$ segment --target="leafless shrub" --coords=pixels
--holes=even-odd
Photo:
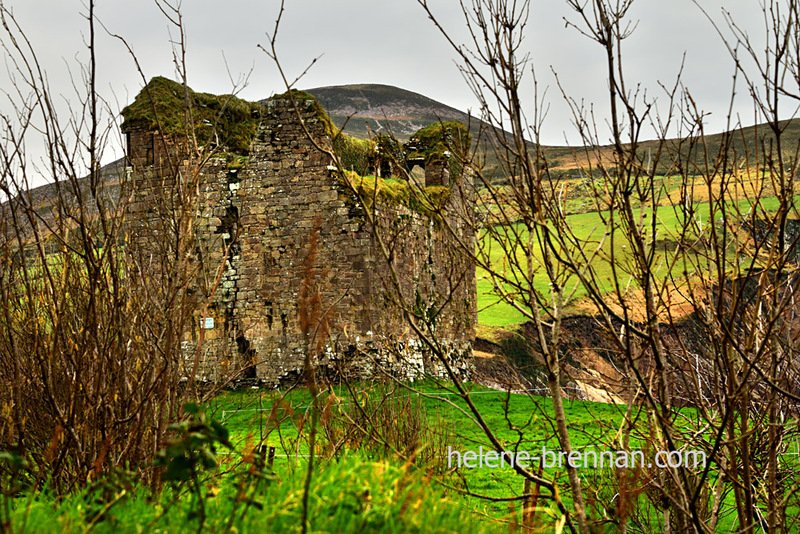
[[[186,388],[180,384],[185,373],[181,340],[196,303],[188,289],[198,267],[192,263],[195,171],[203,164],[196,151],[188,154],[189,164],[169,167],[171,205],[144,224],[159,232],[157,247],[132,237],[130,203],[139,190],[123,163],[102,169],[99,162],[116,129],[114,114],[96,92],[94,2],[88,3],[90,61],[81,71],[86,84],[77,89],[71,116],[61,113],[32,46],[8,9],[0,7],[3,30],[2,45],[12,61],[14,84],[7,96],[15,106],[12,115],[2,117],[3,133],[0,148],[0,188],[7,201],[2,206],[0,293],[0,450],[10,451],[27,461],[27,477],[38,482],[47,479],[60,492],[96,479],[102,472],[119,468],[137,468],[146,481],[158,482],[151,465],[155,453],[162,448],[172,422],[181,415]],[[39,130],[46,149],[45,166],[32,168],[26,150]],[[43,178],[49,183],[43,189],[31,190],[29,185]]]
[[[331,396],[322,411],[322,429],[327,445],[328,454],[334,455],[343,450],[357,450],[375,458],[396,458],[413,463],[423,468],[443,470],[443,461],[447,447],[454,444],[455,430],[440,410],[427,408],[423,399],[418,393],[387,384],[364,383],[357,387],[353,386],[350,396],[345,401]]]

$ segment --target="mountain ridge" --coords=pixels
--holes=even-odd
[[[474,140],[485,124],[478,118],[419,93],[389,85],[361,83],[318,87],[305,90],[316,98],[337,126],[349,135],[363,139],[382,133],[391,133],[404,142],[419,129],[434,122],[456,120],[468,125]],[[650,161],[650,155],[658,152],[659,140],[643,140],[638,143],[643,164],[654,165],[657,173],[676,172],[676,167],[666,153],[681,154],[685,172],[696,174],[704,169],[706,153],[714,159],[725,142],[729,143],[738,161],[750,160],[774,138],[768,124],[739,126],[729,131],[703,135],[704,144],[680,139],[666,139],[661,161]],[[581,168],[596,167],[598,157],[608,166],[613,160],[613,145],[604,145],[587,150],[580,147],[542,145],[541,149],[551,171],[557,173],[574,173]],[[784,142],[783,157],[789,159],[800,141],[800,118],[781,120],[780,125],[784,130]],[[496,156],[491,154],[485,130],[481,145],[489,167],[496,167],[498,163]],[[529,149],[535,146],[529,141]]]
[[[361,138],[365,138],[375,134],[390,133],[401,140],[406,140],[421,128],[438,121],[458,121],[465,124],[477,122],[466,113],[416,92],[384,84],[350,84],[318,87],[305,90],[316,98],[337,126],[349,135]]]

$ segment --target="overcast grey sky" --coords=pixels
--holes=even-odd
[[[300,88],[357,83],[384,83],[411,90],[464,110],[476,109],[476,102],[453,63],[454,55],[415,0],[288,0],[279,37],[279,52],[289,74],[298,75],[314,57],[323,56],[300,83]],[[708,131],[722,130],[730,98],[733,63],[710,23],[691,0],[639,0],[630,15],[639,25],[625,44],[625,66],[629,87],[639,82],[653,96],[662,94],[657,82],[673,83],[685,52],[684,82],[700,107],[709,112]],[[248,86],[240,93],[243,98],[257,100],[283,90],[274,67],[256,44],[266,44],[265,31],[272,31],[280,0],[244,1],[185,0],[182,7],[187,31],[189,84],[196,90],[217,93],[230,92],[229,69],[235,79],[253,69]],[[594,104],[601,119],[606,106],[603,49],[564,24],[564,17],[577,20],[560,0],[534,0],[525,43],[537,68],[541,87],[548,87],[549,113],[542,140],[549,144],[563,144],[565,136],[574,142],[568,111],[562,103],[550,69],[555,69],[567,91],[573,96]],[[85,60],[86,10],[80,0],[0,0],[12,10],[38,51],[54,90],[70,91],[65,65]],[[146,0],[97,0],[96,14],[109,31],[126,36],[147,76],[164,75],[174,78],[168,25],[154,3]],[[130,101],[142,85],[123,46],[106,34],[100,34],[99,72],[102,90],[107,95],[115,94],[121,106]],[[755,36],[763,27],[756,0],[698,0],[720,22],[722,5]],[[429,0],[444,25],[463,39],[463,20],[455,0]],[[743,98],[738,108],[744,123],[753,123],[752,107]]]

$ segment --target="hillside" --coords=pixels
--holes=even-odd
[[[391,132],[401,140],[405,140],[418,129],[433,122],[452,120],[469,123],[473,138],[477,139],[481,121],[464,112],[420,94],[388,85],[372,84],[359,84],[313,88],[306,90],[316,97],[338,127],[343,127],[346,134],[363,139],[375,134]],[[724,142],[730,143],[730,152],[740,161],[747,157],[753,162],[757,147],[770,146],[773,137],[765,124],[735,129],[729,132],[706,135],[702,144],[697,137],[689,141],[668,140],[659,162],[654,158],[658,152],[658,141],[642,141],[640,153],[642,165],[656,165],[657,173],[677,172],[673,163],[673,156],[679,153],[689,174],[703,174],[707,157],[713,162]],[[595,152],[588,154],[579,149],[562,146],[543,146],[543,153],[550,169],[557,174],[573,172],[580,167],[595,166],[597,157]],[[784,132],[783,156],[786,161],[792,156],[800,138],[800,118],[781,122]],[[601,146],[598,150],[605,163],[609,164],[613,154],[611,146]],[[493,155],[487,154],[488,167],[493,167],[498,163]]]
[[[344,126],[344,132],[354,137],[365,138],[371,134],[391,133],[400,140],[406,140],[419,129],[433,123],[441,121],[459,121],[466,125],[470,120],[467,114],[463,112],[417,93],[391,86],[375,84],[320,87],[306,90],[316,97],[338,127]],[[477,123],[473,127],[473,135],[477,134]]]
[[[750,162],[751,167],[755,169],[757,160],[759,169],[766,167],[767,155],[774,146],[774,135],[766,123],[753,126],[749,126],[722,133],[706,135],[702,144],[698,138],[693,138],[691,144],[684,141],[680,147],[680,151],[690,163],[688,174],[698,175],[706,173],[706,159],[712,165],[724,144],[728,145],[728,153],[741,163],[746,159]],[[783,120],[778,124],[782,130],[782,144],[781,149],[783,162],[789,162],[794,158],[800,142],[800,119]],[[669,143],[673,151],[678,150],[678,142],[670,139]],[[648,144],[654,147],[657,143],[651,140]]]
[[[656,174],[667,175],[679,175],[682,171],[689,175],[698,176],[713,173],[721,152],[728,154],[727,172],[731,169],[734,159],[741,168],[746,160],[751,170],[763,169],[767,166],[768,154],[774,147],[774,136],[768,124],[759,124],[735,129],[725,132],[681,139],[674,138],[663,141],[653,140],[640,141],[638,151],[639,161],[642,166],[648,168],[655,167]],[[565,147],[542,147],[542,151],[548,163],[548,167],[557,174],[573,174],[580,168],[596,167],[598,158],[607,166],[612,166],[613,146],[605,145],[589,150]],[[791,162],[800,144],[800,119],[791,119],[779,122],[782,133],[781,153],[784,162]]]

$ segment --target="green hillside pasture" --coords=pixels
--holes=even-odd
[[[652,264],[658,278],[663,279],[669,271],[668,265],[672,264],[672,274],[677,278],[683,278],[684,268],[689,275],[706,264],[700,257],[685,257],[676,262],[674,256],[679,231],[682,227],[684,214],[677,206],[664,206],[657,208],[656,251]],[[591,264],[601,291],[607,292],[613,289],[615,274],[621,285],[636,290],[638,286],[630,274],[633,270],[630,242],[621,238],[622,230],[617,230],[614,244],[608,238]],[[485,269],[477,268],[478,319],[480,324],[498,326],[518,324],[527,320],[523,313],[497,295]],[[608,212],[593,212],[566,216],[566,223],[580,241],[587,244],[587,251],[595,250],[606,229],[601,219],[608,216]],[[507,277],[513,277],[516,273],[509,265],[508,259],[499,244],[484,231],[479,244],[488,258],[493,270]],[[549,280],[542,267],[535,263],[533,289],[546,296],[550,293]],[[571,295],[571,303],[587,295],[586,291],[575,275],[568,277],[565,287],[567,295]],[[701,228],[708,229],[709,203],[698,203],[694,205]],[[775,211],[778,206],[778,198],[772,197],[760,200],[760,210],[766,214]],[[750,201],[743,200],[738,203],[738,209],[744,214],[750,207]],[[538,244],[534,244],[533,257],[536,263],[542,256]],[[527,240],[527,232],[518,223],[513,229],[519,232],[523,240]],[[524,264],[525,251],[520,247],[516,247],[517,258]],[[645,207],[644,212],[648,218],[652,216],[652,209]],[[506,289],[512,293],[512,287],[507,284]],[[800,195],[794,201],[800,201]]]

